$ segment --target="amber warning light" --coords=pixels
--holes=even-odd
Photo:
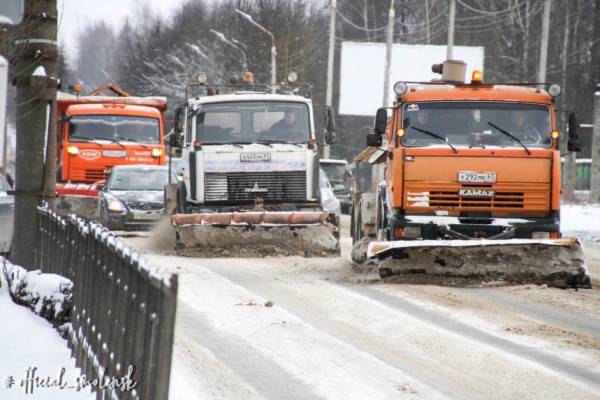
[[[472,77],[471,81],[472,85],[473,83],[477,84],[482,82],[483,78],[483,76],[482,72],[478,70],[474,70],[472,73]]]

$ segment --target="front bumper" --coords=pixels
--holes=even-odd
[[[509,239],[513,238],[528,239],[547,232],[549,237],[553,232],[556,238],[560,230],[560,224],[557,212],[545,218],[487,218],[457,217],[422,215],[400,215],[392,216],[390,222],[390,240],[413,239],[424,239],[428,240],[445,239]]]
[[[115,213],[109,211],[106,215],[107,221],[105,221],[108,228],[114,230],[144,230],[151,229],[160,220],[163,210],[156,211],[138,212],[128,211],[124,213]]]

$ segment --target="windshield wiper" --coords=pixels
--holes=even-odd
[[[453,152],[457,154],[458,152],[456,148],[448,141],[448,139],[442,136],[427,130],[411,126],[410,128],[430,136],[448,144],[453,151]]]
[[[232,145],[232,146],[241,148],[243,147],[242,144],[250,144],[250,142],[246,143],[245,142],[243,143],[238,142],[234,143],[227,142],[205,142],[207,143],[203,143],[203,145]]]
[[[529,155],[531,155],[531,151],[522,143],[522,141],[509,132],[499,127],[491,122],[488,122],[488,126],[489,125],[505,135],[519,143],[524,149],[527,153]]]
[[[300,147],[302,147],[302,145],[298,143],[286,142],[288,141],[280,140],[257,140],[258,143],[262,144],[266,144],[270,146],[272,145],[270,144],[287,144],[294,145]]]
[[[73,135],[69,136],[69,139],[81,139],[90,142],[105,141],[110,141],[110,142],[114,141],[114,140],[106,138],[96,137],[88,137]],[[100,144],[102,143],[97,143]]]
[[[116,142],[121,145],[123,146],[119,141],[119,139],[123,139],[123,140],[139,144],[145,148],[150,148],[145,144],[140,142],[132,138],[124,136],[116,136],[115,141]]]

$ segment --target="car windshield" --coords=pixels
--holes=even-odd
[[[548,148],[551,144],[551,126],[550,113],[548,107],[544,105],[500,102],[424,102],[405,104],[403,108],[403,126],[406,132],[401,142],[406,146],[419,146],[442,145],[446,142],[455,146],[485,147],[487,146]]]
[[[143,191],[148,190],[164,190],[164,186],[168,184],[168,169],[159,169],[142,168],[138,169],[116,169],[111,175],[109,185],[109,190]]]
[[[331,189],[331,186],[329,181],[325,172],[321,169],[320,171],[319,169],[319,178],[320,188],[323,189]]]
[[[232,102],[209,104],[202,105],[196,114],[196,136],[204,144],[246,143],[307,143],[310,138],[310,130],[308,106],[303,103],[294,102],[270,101],[249,101],[247,102]]]
[[[343,182],[346,175],[347,170],[345,164],[337,163],[320,163],[321,168],[324,170],[328,178],[333,182]]]
[[[106,115],[75,115],[70,120],[70,134],[69,139],[72,141],[88,141],[101,140],[131,142],[137,142],[145,144],[160,144],[160,139],[159,120],[155,118],[130,116]]]

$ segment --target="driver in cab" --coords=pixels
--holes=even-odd
[[[304,141],[305,134],[299,120],[297,113],[291,110],[287,110],[284,114],[283,118],[272,125],[269,130],[270,133],[278,138],[278,139],[296,143]]]

